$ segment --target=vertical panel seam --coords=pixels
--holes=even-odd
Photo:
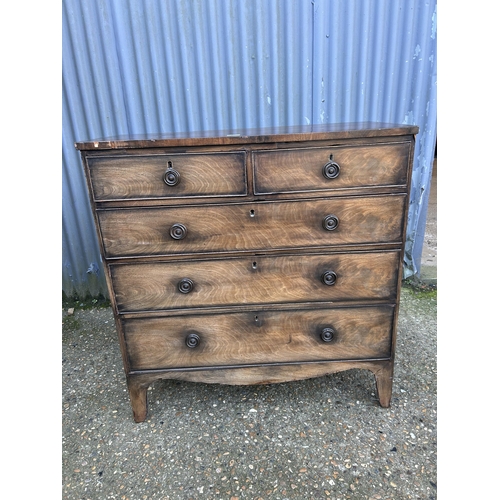
[[[314,82],[315,76],[315,61],[316,47],[315,24],[315,10],[314,12],[315,4],[315,0],[311,0],[312,16],[312,39],[311,62],[310,84],[311,86],[311,99],[310,108],[311,124],[314,124],[315,118],[314,114],[315,92]]]

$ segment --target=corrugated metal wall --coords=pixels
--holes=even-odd
[[[406,254],[406,276],[419,272],[436,133],[436,0],[412,0],[63,0],[63,291],[68,295],[86,296],[107,295],[101,261],[79,156],[74,147],[74,141],[132,133],[174,132],[334,122],[375,121],[417,124],[420,128],[416,146]]]

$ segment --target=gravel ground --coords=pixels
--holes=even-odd
[[[139,425],[133,421],[111,308],[76,309],[71,315],[63,308],[62,423],[62,498],[66,500],[103,499],[187,500],[192,499],[337,499],[372,500],[437,498],[436,307],[436,292],[419,292],[404,286],[402,292],[392,404],[389,409],[380,408],[375,396],[375,379],[369,371],[355,370],[309,380],[266,386],[226,386],[167,381],[155,382],[148,393],[149,409],[147,420]]]

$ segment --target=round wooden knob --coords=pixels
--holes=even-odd
[[[170,231],[170,236],[175,240],[181,240],[185,238],[187,234],[187,229],[184,225],[179,223],[176,223],[171,226]]]
[[[324,217],[322,224],[324,229],[329,231],[333,231],[337,228],[339,223],[339,219],[334,215],[331,214]]]
[[[335,272],[329,270],[329,271],[324,272],[321,277],[321,281],[326,285],[331,286],[335,284],[337,279],[337,276]]]
[[[177,286],[179,292],[186,294],[191,292],[192,291],[194,287],[194,283],[191,279],[187,278],[182,278],[184,279],[180,280]]]
[[[187,347],[191,348],[195,348],[199,346],[201,340],[198,334],[192,333],[190,333],[186,338],[185,342]]]
[[[323,174],[325,178],[330,179],[334,179],[338,177],[340,173],[340,166],[336,163],[331,161],[324,165],[323,170]]]
[[[166,185],[167,185],[172,187],[177,185],[180,181],[180,176],[179,172],[172,168],[169,168],[165,173],[163,179]]]
[[[334,329],[329,327],[326,327],[321,331],[320,336],[321,340],[325,342],[330,342],[334,339],[335,333],[336,333]]]

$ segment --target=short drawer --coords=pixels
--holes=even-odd
[[[263,151],[253,153],[252,158],[254,173],[254,190],[256,194],[334,190],[354,188],[368,188],[378,186],[406,186],[410,149],[410,143],[395,143],[393,144],[315,148]]]
[[[343,254],[270,256],[161,263],[117,264],[110,266],[117,306],[120,312],[129,312],[176,309],[181,308],[260,304],[312,302],[328,302],[377,299],[389,301],[395,300],[397,287],[399,255],[397,251]]]
[[[162,207],[102,210],[97,211],[106,258],[120,257],[212,252],[262,250],[374,243],[401,243],[404,224],[403,220],[405,195],[353,197],[287,202],[262,202],[226,205],[208,205],[201,207]]]
[[[102,201],[159,198],[238,196],[246,195],[247,191],[245,156],[245,152],[220,153],[151,155],[111,156],[88,157],[87,161],[91,179],[93,196],[96,201]]]
[[[199,315],[146,319],[123,319],[124,334],[131,370],[138,370],[241,365],[254,364],[386,358],[390,356],[394,310],[391,306],[283,311],[259,311],[221,315]]]

